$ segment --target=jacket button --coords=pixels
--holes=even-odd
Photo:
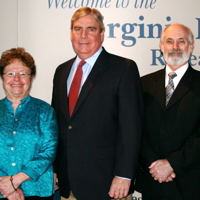
[[[72,126],[68,126],[68,129],[72,129]]]

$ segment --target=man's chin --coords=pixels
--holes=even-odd
[[[165,59],[166,63],[172,66],[181,66],[185,64],[189,59],[190,58],[185,58],[182,56],[170,56],[172,57],[167,57],[169,58]]]

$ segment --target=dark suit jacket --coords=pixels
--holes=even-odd
[[[180,81],[171,98],[166,108],[165,105],[165,69],[156,72],[142,77],[142,82],[144,90],[145,116],[145,132],[142,139],[140,162],[141,170],[137,179],[136,186],[140,192],[144,192],[151,191],[155,196],[160,193],[163,195],[163,200],[166,193],[168,195],[174,195],[168,199],[179,200],[200,199],[200,117],[200,72],[192,69],[190,65],[188,69]],[[153,180],[148,171],[148,166],[154,161],[159,159],[167,159],[177,175],[173,182],[165,183],[161,184]]]
[[[67,91],[67,80],[70,70],[75,58],[72,59],[60,65],[55,72],[52,104],[57,114],[60,134],[56,162],[56,171],[58,174],[61,196],[68,197],[71,189],[78,200],[103,200],[110,199],[108,193],[112,180],[115,175],[134,179],[134,176],[137,162],[141,132],[141,123],[143,102],[141,85],[138,70],[136,64],[131,60],[109,54],[103,49],[86,81],[83,86],[73,114],[71,118],[69,117]]]

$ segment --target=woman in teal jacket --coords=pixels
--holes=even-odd
[[[29,94],[32,83],[36,73],[36,69],[34,61],[31,55],[22,48],[13,48],[3,53],[0,60],[0,75],[2,78],[3,85],[6,95],[4,99],[0,100],[0,182],[0,198],[12,200],[35,199],[53,199],[54,187],[52,164],[54,160],[57,142],[57,126],[55,114],[53,108],[48,104],[42,100],[31,97]]]

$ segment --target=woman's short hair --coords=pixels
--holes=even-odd
[[[36,74],[36,66],[33,57],[27,52],[26,52],[24,48],[12,48],[2,53],[0,60],[0,75],[2,78],[4,71],[5,67],[10,64],[14,61],[16,60],[20,60],[26,67],[30,69],[31,73],[31,75],[35,76]]]

